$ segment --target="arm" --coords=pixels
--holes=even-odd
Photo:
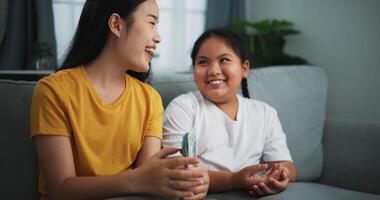
[[[172,188],[169,183],[169,179],[190,179],[204,177],[202,173],[187,170],[174,170],[178,166],[200,163],[196,158],[184,158],[162,159],[169,154],[174,153],[179,150],[172,148],[167,148],[158,152],[139,167],[133,170],[128,170],[117,175],[89,177],[77,177],[76,174],[70,140],[68,137],[60,136],[36,136],[35,142],[41,170],[46,182],[47,189],[51,199],[101,199],[116,196],[121,196],[139,193],[148,193],[162,196],[177,197],[193,196],[193,192],[186,190],[189,186],[193,187],[198,183],[189,183],[180,189]],[[147,180],[146,177],[152,177]]]
[[[118,195],[122,195],[124,193],[133,193],[132,188],[128,183],[124,189],[125,183],[122,183],[120,175],[97,177],[76,177],[75,167],[70,139],[68,137],[60,136],[38,136],[34,138],[39,161],[39,164],[46,182],[47,189],[52,199],[85,199],[87,198],[92,199],[101,198]],[[124,174],[128,177],[130,174]]]
[[[135,167],[139,167],[144,162],[148,159],[155,154],[160,151],[161,147],[161,141],[159,138],[153,137],[145,137],[143,145],[141,149],[138,154],[137,158],[135,162]]]

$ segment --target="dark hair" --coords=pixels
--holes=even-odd
[[[214,29],[211,29],[203,33],[196,41],[194,45],[191,53],[192,65],[195,66],[195,60],[201,46],[206,40],[210,38],[215,37],[222,39],[225,43],[227,45],[238,55],[242,63],[247,60],[250,61],[250,54],[248,49],[238,34],[226,28],[218,28]],[[243,78],[241,83],[243,96],[247,98],[250,98],[248,90],[248,87],[247,78]]]
[[[108,20],[112,13],[119,14],[126,22],[128,26],[133,23],[132,13],[133,13],[141,3],[145,2],[145,0],[86,0],[79,21],[76,31],[64,61],[59,70],[71,68],[84,64],[87,64],[99,56],[104,47],[110,31],[108,25]],[[143,73],[128,71],[128,73],[142,81],[145,81],[150,70]]]

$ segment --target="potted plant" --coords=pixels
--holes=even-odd
[[[283,20],[269,20],[267,19],[256,22],[251,22],[242,20],[238,20],[234,21],[230,24],[230,28],[234,31],[238,33],[248,45],[248,47],[252,55],[252,61],[251,68],[255,68],[264,67],[275,65],[286,65],[305,64],[309,64],[306,60],[297,56],[293,56],[289,55],[284,52],[284,48],[286,43],[285,37],[291,35],[299,34],[300,32],[297,30],[293,29],[293,23],[289,21]]]

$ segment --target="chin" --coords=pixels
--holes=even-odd
[[[145,64],[145,63],[143,64],[138,66],[131,69],[130,70],[140,73],[144,73],[148,72],[150,67],[149,68],[149,64]]]

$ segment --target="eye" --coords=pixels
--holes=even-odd
[[[230,61],[230,59],[226,58],[221,58],[220,61],[221,63],[225,63]]]
[[[148,22],[154,27],[156,24],[156,22]]]
[[[198,60],[197,64],[199,65],[203,65],[207,64],[207,61],[205,59],[202,59]]]

